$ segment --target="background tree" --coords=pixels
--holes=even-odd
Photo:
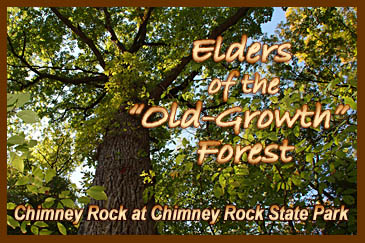
[[[17,94],[7,94],[7,101],[8,120],[7,125],[8,135],[7,146],[8,150],[7,179],[7,205],[8,213],[7,217],[8,225],[8,234],[28,234],[45,235],[61,233],[76,233],[77,229],[69,222],[64,223],[58,222],[48,222],[40,221],[32,222],[25,220],[20,223],[14,219],[14,210],[17,205],[21,205],[30,206],[36,209],[40,205],[44,208],[56,207],[59,208],[69,207],[73,208],[79,191],[73,183],[69,180],[68,174],[78,163],[71,163],[69,156],[71,154],[72,142],[67,135],[62,133],[59,129],[55,131],[44,131],[42,144],[37,142],[34,137],[24,134],[30,130],[37,124],[38,117],[34,111],[24,109],[24,105],[29,101],[30,95],[26,93],[21,93]],[[56,139],[48,139],[53,135]]]
[[[205,222],[167,222],[141,221],[113,222],[83,221],[79,228],[79,234],[262,234],[309,234],[356,233],[356,99],[356,73],[357,63],[356,40],[356,8],[304,8],[287,10],[287,22],[281,26],[277,34],[269,38],[262,34],[260,25],[270,20],[273,8],[12,8],[8,9],[8,92],[26,90],[32,94],[31,106],[41,117],[48,116],[52,127],[70,127],[72,136],[65,140],[72,142],[72,150],[63,149],[65,161],[69,158],[96,169],[93,185],[104,186],[108,199],[89,202],[107,208],[117,208],[121,204],[128,208],[141,208],[145,205],[164,204],[198,208],[212,207],[219,208],[231,203],[244,208],[271,204],[310,206],[317,202],[335,206],[343,204],[351,208],[349,222],[270,222],[242,222],[220,221],[212,227]],[[173,101],[179,102],[179,112],[195,106],[196,100],[203,100],[203,114],[216,115],[231,105],[239,105],[245,110],[277,109],[293,111],[306,103],[313,109],[316,100],[331,108],[343,103],[350,104],[352,108],[343,119],[333,119],[330,130],[308,128],[304,130],[297,125],[292,129],[271,127],[261,130],[252,126],[236,136],[230,129],[218,127],[208,123],[200,129],[169,129],[165,126],[147,130],[140,125],[140,117],[130,116],[127,110],[135,103],[143,103],[147,106],[158,105],[169,108]],[[224,36],[222,50],[226,50],[231,43],[240,41],[242,34],[248,35],[251,39],[268,43],[291,42],[294,59],[289,63],[278,64],[270,60],[267,65],[234,62],[230,63],[209,61],[199,64],[192,61],[191,48],[194,40]],[[208,138],[232,144],[243,144],[280,142],[286,137],[296,148],[293,162],[251,165],[216,164],[213,157],[207,158],[203,166],[196,165],[197,141]],[[249,75],[258,72],[267,78],[281,77],[281,93],[275,96],[243,95],[239,86],[231,88],[229,102],[223,103],[220,93],[212,97],[207,95],[206,88],[211,79],[217,77],[223,80],[233,68]],[[55,134],[49,143],[56,143],[63,139]],[[41,152],[35,152],[35,157],[41,161]]]

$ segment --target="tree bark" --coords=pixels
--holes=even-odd
[[[150,158],[149,134],[148,129],[143,128],[138,117],[133,117],[126,112],[121,112],[115,119],[104,138],[103,143],[99,145],[97,156],[98,163],[96,169],[94,181],[94,185],[104,186],[108,199],[107,201],[91,199],[90,205],[98,205],[100,209],[104,208],[109,209],[119,209],[120,205],[128,209],[127,217],[127,221],[86,221],[87,207],[84,211],[84,218],[81,223],[78,233],[83,235],[116,234],[156,234],[155,221],[151,220],[148,213],[155,201],[152,200],[145,204],[143,198],[143,192],[146,186],[143,182],[143,178],[139,175],[144,171],[148,171],[152,168]],[[141,209],[146,205],[148,209],[146,216],[147,220],[143,221],[131,221],[131,214],[134,209]]]

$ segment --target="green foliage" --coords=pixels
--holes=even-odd
[[[357,8],[286,8],[286,21],[279,25],[275,35],[268,36],[261,31],[261,25],[271,20],[273,8],[251,8],[247,15],[223,34],[222,50],[226,50],[231,43],[238,42],[244,33],[252,40],[270,44],[291,42],[293,58],[289,63],[275,63],[270,56],[267,64],[257,63],[252,65],[244,62],[216,63],[211,60],[201,63],[189,62],[157,99],[153,99],[153,91],[175,68],[183,57],[191,55],[192,41],[206,38],[210,31],[236,12],[237,8],[154,8],[146,29],[144,43],[137,51],[123,51],[105,27],[106,16],[100,8],[60,8],[60,12],[90,39],[87,43],[58,19],[50,8],[8,8],[8,93],[7,100],[8,122],[8,234],[75,234],[78,228],[66,222],[16,222],[11,211],[20,203],[34,206],[69,208],[77,208],[88,204],[91,199],[108,200],[103,186],[92,184],[93,174],[84,172],[83,190],[71,184],[68,175],[79,165],[95,169],[98,156],[98,146],[111,129],[118,114],[125,112],[135,103],[156,104],[168,108],[174,100],[179,102],[178,117],[199,100],[203,100],[203,107],[217,107],[204,110],[204,115],[215,116],[230,107],[239,106],[246,110],[278,109],[292,114],[304,104],[308,104],[310,110],[314,110],[316,101],[332,111],[340,104],[349,104],[350,110],[344,115],[332,115],[330,128],[302,128],[297,124],[290,128],[286,127],[276,128],[274,124],[262,130],[251,126],[236,136],[231,130],[208,123],[200,128],[172,129],[162,126],[149,130],[151,154],[138,153],[137,158],[150,156],[153,169],[140,172],[145,189],[143,197],[146,204],[152,199],[157,203],[189,208],[224,208],[228,203],[244,208],[252,208],[259,204],[267,207],[274,204],[289,206],[312,207],[317,203],[336,207],[343,205],[350,209],[348,222],[311,221],[291,222],[220,221],[211,226],[204,222],[157,222],[160,234],[357,234]],[[291,163],[256,164],[235,164],[231,161],[222,165],[216,164],[214,156],[209,156],[201,167],[196,164],[198,141],[210,139],[229,144],[279,143],[285,138],[296,148]],[[227,104],[222,104],[222,94],[207,95],[207,86],[212,78],[225,79],[229,71],[235,69],[252,76],[256,72],[268,79],[280,77],[280,92],[273,96],[259,94],[243,96],[240,85],[231,87]],[[111,24],[120,43],[128,50],[132,48],[146,8],[116,8],[108,8]],[[40,131],[42,139],[35,140],[26,132],[33,129]],[[90,42],[94,43],[103,59],[102,63],[90,46]],[[193,81],[185,83],[193,71],[199,72]],[[48,117],[48,126],[39,125],[40,118]],[[241,161],[248,161],[245,153]]]
[[[57,225],[59,232],[63,235],[67,235],[67,231],[65,227],[62,223],[58,222],[57,221]]]
[[[104,191],[105,190],[104,187],[100,186],[94,186],[92,187],[85,192],[91,197],[97,200],[107,200],[107,196]]]
[[[39,205],[45,208],[49,208],[60,202],[59,206],[72,208],[75,207],[74,189],[68,188],[67,181],[61,176],[60,171],[48,164],[36,160],[37,156],[33,156],[34,149],[38,146],[36,140],[28,139],[23,132],[18,133],[13,133],[18,131],[15,126],[23,123],[28,124],[36,122],[38,119],[36,114],[28,110],[22,110],[24,105],[30,98],[29,94],[23,93],[21,94],[8,94],[8,127],[13,134],[7,141],[8,153],[8,199],[7,208],[8,212],[7,219],[7,223],[12,229],[11,233],[16,234],[20,233],[25,234],[46,235],[53,234],[55,230],[55,223],[48,224],[42,221],[34,221],[36,222],[24,221],[20,222],[16,221],[12,215],[15,208],[18,204],[31,205],[34,209]],[[23,122],[14,121],[15,116],[21,118]],[[70,231],[75,233],[75,226],[72,227]],[[68,191],[59,191],[64,188]]]

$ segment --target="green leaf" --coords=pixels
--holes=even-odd
[[[224,193],[223,189],[218,185],[216,185],[213,190],[214,194],[217,198],[220,198]]]
[[[185,172],[188,172],[192,170],[193,166],[193,162],[189,162],[185,164]]]
[[[59,194],[59,198],[68,198],[70,193],[70,191],[63,191]]]
[[[41,168],[40,167],[36,167],[33,171],[33,175],[38,178],[42,180],[43,178],[43,172]]]
[[[53,169],[47,169],[45,173],[45,182],[47,183],[52,180],[52,178],[56,175],[56,171]]]
[[[241,192],[239,192],[237,193],[239,198],[243,200],[246,199],[245,196],[245,194]]]
[[[54,232],[47,229],[41,229],[39,233],[39,235],[49,235],[53,233]]]
[[[336,156],[340,158],[344,158],[344,160],[347,156],[346,153],[342,152],[344,151],[339,150],[336,152]]]
[[[28,232],[27,231],[26,227],[28,222],[27,221],[23,221],[21,224],[20,228],[22,233],[24,234]]]
[[[27,185],[27,190],[35,194],[39,193],[38,192],[38,187],[34,185]]]
[[[249,174],[249,170],[247,166],[248,165],[242,164],[238,166],[235,166],[235,174],[239,176],[244,176]]]
[[[281,168],[283,169],[287,169],[292,167],[295,165],[292,163],[288,163],[284,164]]]
[[[293,178],[292,176],[292,181],[294,184],[295,185],[299,187],[301,184],[301,180],[299,176],[294,176]]]
[[[92,187],[85,192],[91,197],[97,200],[107,200],[107,196],[104,191],[104,187],[100,186],[94,186]]]
[[[7,210],[11,210],[15,209],[15,208],[17,205],[15,203],[9,202],[7,204]]]
[[[58,201],[57,206],[56,208],[61,209],[63,209],[64,208],[62,204],[59,202]]]
[[[226,180],[222,174],[219,176],[219,182],[223,190],[225,188],[226,184]]]
[[[347,104],[352,108],[350,109],[357,110],[357,105],[355,101],[350,97],[344,97],[345,104]]]
[[[31,231],[34,235],[38,235],[39,233],[39,228],[34,225],[31,226]]]
[[[19,156],[15,154],[14,153],[13,160],[12,158],[11,162],[14,167],[15,168],[21,172],[23,172],[24,168],[24,164],[23,159]]]
[[[268,138],[272,141],[277,141],[278,139],[278,135],[274,133],[270,133],[268,136]],[[253,142],[253,137],[252,140]]]
[[[331,163],[329,164],[330,168],[330,172],[334,172],[335,171],[335,167],[334,163]]]
[[[7,106],[11,106],[14,105],[18,98],[18,95],[17,94],[13,94],[7,93]]]
[[[47,197],[42,205],[44,208],[49,208],[54,204],[55,198],[49,197],[48,198]]]
[[[227,101],[227,104],[232,104],[238,100],[234,97],[229,97]]]
[[[12,216],[8,215],[7,216],[7,224],[13,228],[14,230],[16,227],[20,227],[20,226],[19,222],[15,220]]]
[[[48,187],[41,186],[39,189],[39,193],[43,193],[42,194],[48,193],[51,189],[52,188]]]
[[[23,94],[18,94],[17,99],[17,105],[15,106],[20,107],[22,106],[30,100],[30,94],[28,93],[21,93]]]
[[[43,182],[42,178],[41,178],[34,176],[32,183],[34,185],[39,188],[42,187],[43,183]]]
[[[17,116],[25,122],[28,123],[33,123],[37,122],[38,117],[36,113],[34,111],[28,110],[24,110],[19,112],[18,111]]]
[[[182,143],[183,146],[185,146],[190,143],[189,142],[186,138],[183,138]]]
[[[295,146],[295,152],[296,150],[298,154],[300,152],[303,151],[306,147],[304,145],[306,141],[305,137],[304,139],[297,144]]]
[[[29,148],[26,143],[25,143],[21,145],[17,145],[15,148],[16,150],[23,153],[22,157],[25,158],[29,155]]]
[[[184,154],[180,154],[176,157],[175,162],[176,164],[180,164],[185,157],[185,155]]]
[[[59,231],[62,235],[67,235],[67,231],[64,225],[59,222],[57,222],[57,226]]]
[[[45,199],[45,202],[52,202],[56,199],[55,198],[49,197]]]
[[[298,126],[297,125],[294,129],[294,135],[297,137],[299,137],[300,133],[300,127]]]
[[[15,135],[11,137],[7,140],[8,145],[9,144],[23,144],[25,140],[24,136],[20,135]]]
[[[29,148],[36,146],[37,145],[37,141],[36,140],[32,140],[32,138],[28,143],[28,147],[31,147]]]
[[[276,104],[278,101],[278,97],[277,96],[273,96],[269,99],[273,102],[272,103]]]
[[[75,206],[74,201],[70,199],[62,199],[61,202],[65,207],[72,208]]]
[[[88,204],[90,202],[90,198],[88,197],[82,196],[84,197],[80,197],[78,200],[79,203]]]
[[[277,183],[277,190],[278,192],[281,188],[283,183],[282,182],[278,182],[280,183]]]
[[[233,181],[233,183],[231,185],[233,188],[238,187],[242,184],[238,181]]]
[[[38,221],[33,224],[33,225],[41,228],[48,227],[48,223],[47,225],[46,223],[42,221]]]
[[[212,176],[211,181],[214,181],[215,179],[219,174],[219,172],[217,172]]]
[[[312,153],[307,153],[306,156],[306,160],[308,163],[312,163],[313,162],[314,154]]]

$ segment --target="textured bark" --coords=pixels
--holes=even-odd
[[[130,216],[133,209],[137,208],[142,209],[145,205],[142,195],[145,187],[143,183],[143,179],[140,175],[143,170],[147,171],[151,169],[151,165],[149,149],[149,137],[148,130],[142,127],[138,118],[130,116],[127,112],[123,112],[116,117],[114,122],[105,136],[102,144],[99,145],[97,158],[98,162],[95,175],[94,185],[100,185],[106,187],[105,191],[108,197],[108,201],[96,200],[91,200],[90,205],[97,205],[101,208],[111,209],[113,208],[118,209],[122,205],[128,209],[128,214],[127,221],[87,221],[84,213],[84,218],[81,223],[78,234],[155,234],[155,222],[147,217],[147,221],[134,221],[130,220]],[[155,203],[151,200],[147,206],[149,208]],[[149,209],[146,216],[148,216]],[[86,213],[87,209],[83,212]]]

